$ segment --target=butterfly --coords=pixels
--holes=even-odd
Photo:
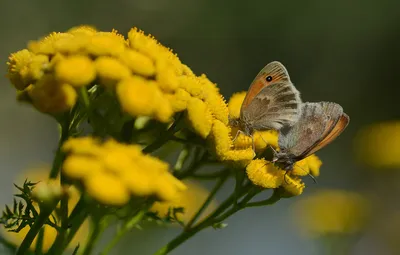
[[[260,71],[251,84],[242,104],[239,119],[230,120],[231,126],[238,127],[238,131],[233,140],[234,142],[238,136],[240,132],[252,138],[253,150],[255,152],[253,135],[254,131],[272,130],[278,130],[285,126],[290,126],[297,122],[301,114],[301,103],[300,94],[291,81],[288,73],[285,67],[279,61],[275,61],[268,64]]]
[[[285,127],[280,130],[278,140],[280,151],[274,151],[274,156],[272,162],[276,163],[282,170],[289,171],[293,169],[295,163],[311,155],[327,145],[337,138],[344,130],[348,126],[350,119],[348,115],[343,112],[343,108],[339,104],[331,102],[320,102],[316,103],[302,103],[302,113],[300,119],[292,127]]]

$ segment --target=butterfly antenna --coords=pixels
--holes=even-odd
[[[242,131],[238,130],[235,136],[232,140],[232,142],[233,144],[238,137],[241,132]]]
[[[297,167],[299,167],[301,169],[306,173],[307,173],[308,176],[311,177],[311,178],[316,185],[317,181],[315,177],[308,171],[308,172],[303,168],[301,166],[297,165]]]

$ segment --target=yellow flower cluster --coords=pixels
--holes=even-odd
[[[355,140],[355,149],[356,155],[359,161],[367,165],[377,168],[390,168],[395,169],[400,166],[400,121],[391,121],[389,122],[377,123],[363,128],[358,134]]]
[[[316,194],[305,198],[299,201],[295,204],[293,217],[296,223],[298,224],[301,231],[310,236],[316,236],[328,234],[351,234],[360,231],[365,225],[370,213],[369,205],[365,198],[356,193],[342,190],[322,190]]]
[[[319,169],[322,163],[318,157],[314,155],[312,155],[296,163],[293,170],[287,173],[284,171],[278,168],[272,163],[263,159],[257,159],[245,162],[247,174],[249,178],[254,184],[263,188],[282,188],[281,196],[294,196],[299,195],[303,192],[305,185],[298,176],[304,176],[310,174],[314,176],[319,176]],[[271,131],[256,131],[254,134],[254,143],[256,152],[261,152],[270,146],[279,151],[278,144],[278,132],[270,130]],[[243,101],[246,95],[246,92],[240,92],[232,95],[228,105],[230,117],[237,120],[240,116],[240,109]],[[244,149],[252,148],[252,141],[250,137],[240,134],[235,141],[233,145],[235,149]],[[231,137],[235,135],[238,129],[234,127],[231,131]]]
[[[100,202],[109,205],[121,206],[127,203],[133,197],[155,196],[162,201],[173,201],[180,193],[186,189],[186,186],[172,175],[168,170],[168,164],[154,157],[142,154],[140,146],[134,145],[127,145],[121,144],[113,140],[109,140],[102,143],[94,138],[90,137],[84,137],[80,138],[72,138],[65,142],[62,148],[64,152],[68,153],[62,169],[63,173],[70,178],[81,182],[85,188],[86,192],[95,199]]]

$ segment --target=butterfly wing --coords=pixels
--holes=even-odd
[[[241,119],[248,123],[250,123],[253,129],[257,130],[274,129],[278,130],[285,125],[292,125],[300,118],[301,104],[300,94],[290,81],[289,76],[284,66],[278,62],[272,62],[265,67],[257,76],[253,82],[243,102],[241,110]],[[270,76],[270,81],[266,78]]]
[[[347,114],[343,113],[343,110],[341,106],[337,104],[331,108],[337,108],[326,112],[330,119],[329,121],[329,125],[327,125],[324,133],[320,140],[314,145],[316,146],[311,147],[304,157],[306,157],[314,153],[329,144],[339,136],[344,130],[348,125],[350,120],[349,116]],[[333,103],[327,103],[330,104],[335,104]],[[337,109],[341,109],[340,111]]]
[[[294,156],[294,158],[302,157],[304,152],[308,151],[310,147],[317,143],[323,134],[328,121],[328,117],[324,114],[323,109],[321,104],[317,103],[302,103],[301,118],[291,127],[287,126],[280,130],[278,141],[279,146],[281,150],[286,152],[286,153]]]
[[[273,61],[265,66],[257,75],[251,84],[246,95],[244,100],[242,104],[241,111],[245,110],[249,105],[257,94],[265,87],[272,84],[277,81],[282,82],[290,82],[290,78],[288,73],[285,67],[281,63],[277,61]],[[267,81],[266,78],[271,75],[271,81]]]

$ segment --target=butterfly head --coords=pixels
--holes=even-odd
[[[252,136],[252,135],[254,131],[252,127],[251,123],[246,120],[242,118],[237,118],[239,119],[230,119],[229,122],[230,126],[235,127],[236,127],[247,136]]]
[[[293,170],[294,165],[296,162],[296,161],[293,155],[288,153],[284,151],[274,151],[273,153],[273,157],[272,162],[277,165],[277,166],[283,170],[288,171]]]

